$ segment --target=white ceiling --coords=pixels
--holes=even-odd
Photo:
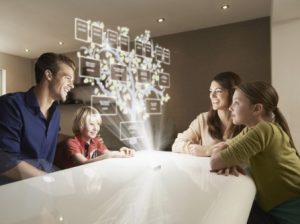
[[[104,22],[105,26],[115,29],[119,26],[127,26],[130,30],[129,34],[132,38],[144,32],[145,29],[150,30],[152,37],[170,34],[231,23],[249,20],[266,16],[270,16],[271,6],[271,0],[0,0],[0,52],[16,55],[29,58],[34,58],[47,51],[51,51],[59,53],[76,51],[82,44],[74,39],[74,18],[80,18],[85,20],[100,21]],[[230,8],[224,12],[220,7],[225,4],[229,4]],[[160,17],[166,18],[165,22],[160,24],[155,21]],[[62,46],[57,45],[60,40],[66,43]],[[27,54],[25,48],[31,49]]]

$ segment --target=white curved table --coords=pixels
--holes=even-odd
[[[209,172],[209,158],[203,158],[169,152],[151,151],[139,151],[134,158],[124,159],[110,159],[49,174],[42,177],[36,177],[6,185],[0,186],[0,222],[6,224],[17,223],[40,224],[44,223],[87,224],[97,223],[104,224],[203,224],[245,224],[256,192],[255,186],[251,178],[246,176],[232,177],[221,176]]]

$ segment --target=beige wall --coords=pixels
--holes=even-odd
[[[300,149],[300,102],[299,95],[300,73],[300,0],[273,0],[271,29],[272,49],[272,82],[279,94],[280,98],[279,107],[287,118],[289,124],[298,150]]]
[[[3,53],[0,53],[0,68],[6,70],[6,93],[20,91],[25,91],[31,87],[34,83],[34,77],[33,73],[32,60]]]
[[[60,105],[61,119],[61,133],[69,135],[73,135],[72,130],[72,122],[74,114],[74,112],[82,105],[75,105],[69,104],[71,105]]]

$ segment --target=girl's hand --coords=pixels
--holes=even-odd
[[[245,175],[245,171],[240,167],[238,166],[235,166],[231,167],[219,170],[217,172],[218,175],[223,175],[228,176],[230,175],[239,176],[240,174]]]
[[[227,146],[226,142],[220,142],[216,144],[211,146],[204,146],[197,144],[190,144],[189,146],[189,150],[190,154],[194,155],[195,156],[205,157],[209,157],[213,154],[218,152],[226,148]]]
[[[212,146],[211,150],[212,152],[212,154],[218,153],[219,152],[226,148],[228,146],[226,142],[220,142]]]
[[[211,155],[211,147],[207,146],[203,146],[196,144],[192,144],[190,145],[189,146],[189,151],[191,155],[202,157],[210,157]]]

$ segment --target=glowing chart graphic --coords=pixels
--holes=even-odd
[[[87,21],[77,18],[75,20],[75,39],[84,43],[84,44],[77,53],[79,68],[79,75],[85,84],[90,84],[93,88],[93,93],[91,96],[90,104],[98,109],[102,116],[125,116],[126,120],[119,123],[119,139],[129,139],[142,138],[140,128],[142,128],[144,122],[148,119],[150,115],[161,115],[164,104],[169,101],[170,97],[166,92],[171,82],[169,73],[164,71],[163,66],[168,66],[171,62],[171,55],[170,50],[153,43],[150,37],[150,31],[147,31],[131,40],[129,34],[129,29],[125,27],[118,27],[117,30],[105,29],[104,22],[97,22]],[[135,47],[130,47],[131,43]]]

